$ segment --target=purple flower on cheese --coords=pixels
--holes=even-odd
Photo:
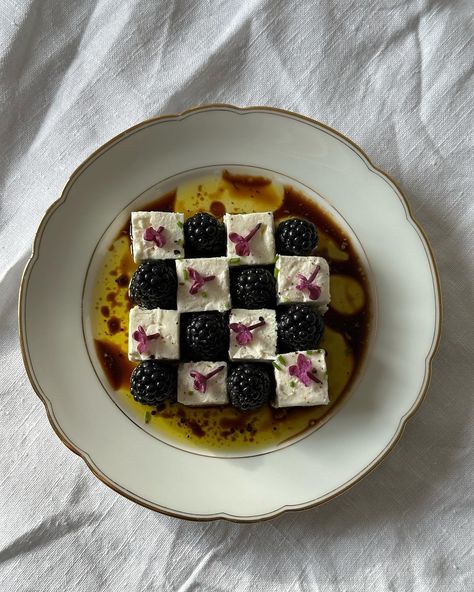
[[[259,322],[255,324],[248,326],[242,323],[231,323],[229,326],[232,331],[236,333],[236,340],[239,345],[247,345],[253,340],[253,336],[252,331],[256,329],[265,325],[266,323],[263,317],[259,317]]]
[[[163,235],[165,228],[161,226],[156,230],[152,227],[150,227],[145,230],[143,236],[144,240],[154,242],[157,247],[163,247],[166,243],[166,239]]]
[[[141,354],[147,352],[149,348],[149,342],[156,339],[161,338],[161,335],[158,333],[147,335],[145,330],[142,326],[138,326],[137,330],[133,332],[132,336],[134,340],[138,342],[137,350]]]
[[[296,289],[302,291],[307,290],[309,294],[310,300],[318,300],[320,296],[321,292],[321,288],[318,286],[312,283],[315,279],[320,270],[320,266],[318,264],[314,270],[311,274],[309,278],[307,278],[298,272],[295,276],[299,279],[299,283],[296,285]]]
[[[224,369],[224,366],[220,366],[209,373],[205,375],[197,371],[191,371],[190,375],[194,380],[193,389],[201,393],[205,393],[207,389],[207,381],[211,379],[212,377],[216,375]]]
[[[189,291],[189,293],[193,295],[197,294],[199,290],[203,287],[206,282],[209,282],[215,279],[215,275],[206,276],[202,276],[197,270],[191,267],[188,267],[187,270],[192,281],[193,282]]]
[[[237,233],[233,232],[229,234],[229,240],[235,244],[235,251],[237,255],[242,256],[249,256],[251,252],[249,242],[259,230],[262,224],[260,222],[249,234],[244,237]]]
[[[312,372],[312,364],[311,360],[302,354],[298,354],[297,360],[297,364],[289,367],[288,371],[291,376],[295,377],[306,387],[310,386],[311,381],[322,384],[321,380],[318,379]]]

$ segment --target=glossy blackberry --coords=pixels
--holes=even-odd
[[[197,213],[186,221],[184,227],[186,257],[203,257],[224,256],[226,253],[226,230],[224,224],[208,213]]]
[[[305,256],[310,255],[317,245],[318,241],[318,234],[315,225],[308,221],[301,219],[293,218],[279,223],[276,233],[276,251],[281,255]]]
[[[247,267],[232,270],[231,277],[231,290],[232,304],[234,308],[256,309],[265,308],[275,308],[276,304],[276,282],[272,273],[267,269],[259,267]]]
[[[318,347],[324,332],[324,322],[320,313],[313,306],[302,304],[297,304],[290,306],[282,312],[281,312],[277,321],[278,337],[278,348],[280,353],[300,351],[315,349]]]
[[[132,302],[141,307],[147,309],[159,308],[166,309],[176,309],[176,301],[177,283],[175,267],[161,261],[150,261],[142,262],[133,275],[130,283],[129,292],[130,298]]]
[[[216,312],[204,312],[181,315],[182,330],[182,334],[184,338],[184,356],[193,361],[206,360],[216,361],[227,359],[229,343],[229,331],[227,322],[223,314]]]
[[[131,388],[131,392],[135,400],[143,404],[150,405],[158,404],[168,399],[174,399],[176,396],[176,371],[174,367],[153,359],[142,362],[133,370],[130,381]]]
[[[243,411],[251,411],[259,408],[266,404],[270,398],[272,393],[272,382],[268,370],[261,364],[253,363],[235,365],[230,372],[227,379],[227,385],[229,397],[232,405]]]

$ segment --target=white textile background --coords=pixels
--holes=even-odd
[[[470,591],[474,589],[472,444],[473,438],[473,258],[474,234],[473,155],[473,3],[454,0],[393,1],[295,0],[122,1],[0,0],[0,592],[32,591],[270,591]],[[118,496],[94,478],[82,461],[63,446],[49,426],[43,406],[29,385],[19,354],[16,315],[18,285],[36,228],[46,208],[57,198],[70,173],[87,155],[112,136],[143,119],[209,102],[227,102],[243,106],[262,104],[294,110],[325,122],[349,136],[401,184],[432,243],[440,270],[444,296],[444,336],[434,365],[431,390],[418,413],[408,424],[402,440],[382,466],[347,493],[322,507],[255,525],[186,522],[153,513]]]

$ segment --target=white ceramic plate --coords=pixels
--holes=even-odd
[[[40,225],[21,285],[19,323],[24,362],[33,387],[45,405],[52,426],[65,444],[82,457],[96,476],[118,492],[147,507],[184,518],[200,520],[223,518],[239,521],[253,521],[269,518],[287,510],[307,508],[328,500],[358,481],[383,459],[399,438],[406,420],[416,411],[428,386],[431,360],[438,343],[441,313],[438,276],[428,242],[411,215],[406,200],[393,182],[373,166],[365,154],[345,137],[322,124],[299,115],[270,108],[237,108],[218,104],[146,121],[117,136],[89,157],[72,175],[60,199],[51,206]],[[107,395],[91,363],[83,335],[88,313],[86,276],[93,263],[101,237],[112,222],[136,208],[132,202],[150,190],[204,171],[236,166],[262,169],[314,190],[351,232],[353,241],[362,245],[370,267],[376,322],[364,368],[346,403],[320,429],[291,445],[266,454],[234,458],[194,454],[153,437],[130,420]]]

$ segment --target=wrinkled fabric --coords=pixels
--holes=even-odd
[[[474,215],[473,182],[473,13],[471,1],[441,0],[348,2],[343,0],[152,1],[0,0],[0,584],[1,591],[233,591],[473,591],[473,344],[472,340]],[[16,313],[18,286],[36,228],[47,207],[58,197],[69,175],[93,150],[122,130],[146,118],[209,102],[274,106],[294,110],[324,122],[348,135],[400,184],[431,241],[439,267],[444,295],[444,331],[427,398],[418,413],[409,421],[400,443],[380,467],[343,495],[322,507],[253,525],[187,522],[153,513],[115,494],[92,476],[81,460],[63,446],[49,425],[43,407],[27,381],[18,346]]]

